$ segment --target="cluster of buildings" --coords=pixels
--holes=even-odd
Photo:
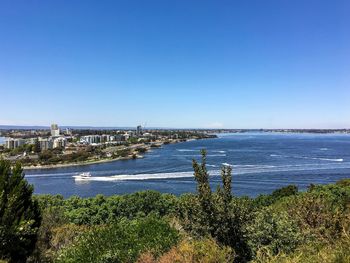
[[[82,145],[97,145],[106,143],[109,144],[121,144],[124,142],[129,140],[129,138],[152,138],[152,135],[148,133],[143,133],[142,128],[140,125],[136,127],[136,130],[130,131],[126,131],[115,134],[91,135],[87,135],[78,137],[73,137],[71,132],[68,129],[62,134],[57,124],[52,124],[50,128],[50,135],[46,130],[46,134],[40,134],[34,135],[33,131],[22,132],[22,138],[18,138],[17,133],[15,137],[9,137],[5,139],[5,148],[10,149],[14,149],[22,146],[27,144],[31,144],[38,145],[41,151],[50,149],[61,148],[65,148],[67,144],[71,142],[75,139],[77,146]]]
[[[127,141],[130,137],[130,136],[127,132],[126,134],[108,135],[107,134],[101,135],[91,135],[81,136],[79,142],[83,144],[87,144],[89,145],[105,143],[114,142],[118,142]]]
[[[106,143],[117,144],[122,143],[129,140],[129,138],[136,138],[140,139],[149,138],[151,134],[147,133],[143,133],[142,128],[141,126],[137,126],[135,131],[126,131],[121,133],[110,135],[111,134],[95,135],[91,135],[81,136],[79,142],[79,143],[87,145],[96,145]]]
[[[27,139],[21,138],[13,138],[9,137],[5,139],[5,148],[10,149],[14,149],[22,146],[26,144],[38,144],[40,148],[40,150],[47,150],[49,149],[65,147],[69,138],[60,134],[60,130],[57,124],[53,124],[51,125],[50,134],[52,136],[47,137],[43,137],[25,138]]]

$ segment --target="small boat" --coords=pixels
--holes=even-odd
[[[73,176],[75,179],[76,180],[87,180],[91,178],[91,173],[89,172],[85,172],[81,173],[79,175]]]

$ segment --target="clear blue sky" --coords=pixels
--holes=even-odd
[[[191,1],[187,0],[99,1],[62,1],[0,0],[0,124],[47,125],[53,122],[64,125],[117,126],[133,126],[147,122],[147,126],[167,127],[226,128],[350,128],[350,1],[294,0]]]

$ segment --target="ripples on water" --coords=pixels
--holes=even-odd
[[[291,184],[297,184],[301,189],[305,189],[310,183],[329,183],[350,176],[350,135],[275,134],[233,134],[223,136],[219,138],[167,145],[160,149],[156,149],[146,154],[144,159],[111,162],[85,166],[40,170],[31,170],[26,172],[26,177],[30,183],[34,184],[36,193],[42,193],[61,194],[67,197],[72,195],[87,196],[93,196],[99,193],[107,195],[127,193],[142,190],[150,189],[177,194],[195,191],[195,186],[192,169],[192,158],[200,159],[200,149],[207,148],[207,161],[213,187],[220,182],[220,168],[224,165],[230,165],[233,169],[233,190],[238,195],[244,195],[255,196],[261,193],[268,193],[279,187]],[[85,171],[91,172],[92,177],[85,181],[76,182],[72,176]]]

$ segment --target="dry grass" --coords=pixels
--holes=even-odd
[[[159,258],[155,259],[151,253],[147,252],[142,254],[137,261],[137,263],[202,263],[221,263],[232,262],[234,258],[234,254],[231,248],[227,247],[222,247],[218,245],[216,241],[212,239],[194,240],[187,239],[181,242]]]

